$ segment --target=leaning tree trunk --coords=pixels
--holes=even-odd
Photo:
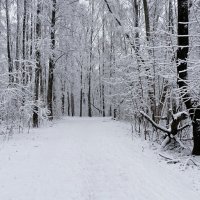
[[[200,121],[199,123],[200,115],[200,106],[195,106],[192,100],[187,83],[188,78],[187,69],[187,61],[189,49],[188,23],[189,22],[188,15],[188,0],[178,0],[178,45],[179,47],[177,53],[177,61],[178,85],[180,89],[181,93],[181,95],[188,111],[189,111],[192,122],[193,128],[193,135],[194,145],[193,149],[192,154],[196,155],[200,155]]]

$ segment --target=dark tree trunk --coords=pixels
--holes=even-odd
[[[30,45],[29,49],[30,55],[29,54],[30,58],[31,60],[33,57],[33,53],[34,39],[33,37],[34,33],[33,34],[34,30],[33,24],[35,24],[33,22],[34,18],[32,12],[31,14],[31,18],[30,21],[31,19],[30,26],[31,26],[30,29]],[[30,77],[29,78],[31,83],[33,76],[33,71],[32,67],[29,67],[29,75]],[[30,1],[31,3],[32,5],[32,0]]]
[[[89,72],[89,79],[88,86],[89,84],[88,95],[88,116],[91,117],[92,117],[92,113],[91,100],[91,72]]]
[[[47,103],[50,114],[49,115],[49,119],[52,120],[53,120],[53,87],[54,75],[55,61],[54,57],[55,57],[54,53],[55,47],[55,34],[56,16],[56,0],[52,0],[53,2],[52,14],[51,19],[51,50],[52,50],[49,61],[49,73],[48,86]]]
[[[65,113],[65,80],[62,87],[62,95],[61,99],[62,103],[61,110],[62,108],[62,115],[66,114]]]
[[[81,70],[80,83],[81,87],[80,92],[80,117],[82,117],[82,116],[83,112],[82,114],[83,104],[83,76],[82,67],[82,63],[81,65]]]
[[[100,40],[98,35],[98,55],[99,63],[98,70],[99,84],[99,104],[100,108],[99,111],[99,115],[102,115],[102,84],[101,81],[102,83],[101,78],[102,80],[101,75],[101,57],[100,44]]]
[[[66,114],[65,113],[65,96],[63,92],[62,94],[62,115]]]
[[[133,12],[135,14],[134,17],[135,18],[134,21],[134,25],[137,29],[139,26],[139,8],[138,1],[136,0],[132,0]],[[139,32],[137,31],[136,30],[135,37],[136,50],[138,53],[139,49]]]
[[[149,15],[149,11],[148,7],[147,0],[143,0],[143,4],[144,10],[145,21],[146,35],[147,41],[149,41],[150,37],[150,26]]]
[[[115,107],[113,113],[113,118],[116,119],[117,117],[117,109]]]
[[[67,92],[67,96],[68,108],[68,116],[70,116],[70,106],[71,108],[70,101],[70,96],[69,92]]]
[[[9,4],[8,0],[6,0],[6,19],[7,35],[7,52],[8,64],[9,80],[9,84],[12,84],[14,80],[14,78],[12,72],[13,74],[13,67],[11,53],[11,43],[10,39],[11,33],[10,28],[10,24],[9,9]]]
[[[104,79],[105,73],[105,22],[104,9],[104,5],[103,7],[103,12],[102,27],[102,58],[103,56],[102,61],[102,76]],[[105,116],[105,91],[104,80],[102,83],[102,113],[104,118]]]
[[[94,19],[93,21],[94,9],[94,1],[92,1],[91,4],[91,14],[92,20],[91,24],[90,39],[90,57],[89,66],[88,81],[88,93],[87,98],[88,96],[88,116],[91,117],[92,117],[92,109],[91,90],[92,82],[91,84],[92,78],[92,68],[93,62],[92,64],[93,58],[93,36],[94,32],[93,27]]]
[[[82,112],[83,108],[82,110],[83,104],[83,92],[81,87],[80,96],[80,117],[82,117],[83,113]]]
[[[198,113],[195,113],[195,119],[193,122],[192,124],[193,126],[193,140],[194,144],[192,154],[195,155],[200,155],[200,122],[196,120],[196,119],[200,119],[200,113],[198,110]]]
[[[19,0],[17,0],[17,23],[16,38],[16,60],[15,64],[16,62],[15,68],[16,66],[16,83],[19,83],[19,73],[18,75],[19,71],[19,65],[20,53],[20,49],[19,47],[20,43],[19,38],[20,40],[20,7],[19,9],[20,5]]]
[[[25,65],[26,61],[26,33],[27,27],[26,29],[27,23],[27,0],[24,0],[24,5],[23,20],[23,24],[22,33],[23,31],[22,38],[22,56],[23,60],[22,69],[22,82],[24,86],[26,81],[26,79],[25,81],[26,77],[26,69],[25,67],[26,63]]]
[[[75,116],[75,110],[74,99],[74,95],[72,91],[71,93],[71,115],[74,116]]]
[[[38,43],[41,38],[41,22],[40,18],[41,8],[41,4],[42,3],[38,2],[37,7],[37,13],[36,30],[36,37],[37,41],[36,48],[36,56],[35,54],[36,60],[35,78],[34,99],[34,103],[35,103],[33,111],[33,127],[38,127],[39,125],[39,118],[38,114],[39,110],[38,106],[39,94],[39,87],[41,68],[41,55]]]
[[[200,121],[199,123],[200,115],[200,111],[199,107],[195,106],[192,100],[187,83],[188,78],[187,69],[187,61],[189,49],[188,23],[189,22],[188,15],[188,0],[178,0],[178,45],[179,47],[177,53],[177,61],[178,85],[181,91],[181,95],[184,102],[189,112],[192,121],[193,129],[193,136],[194,144],[192,154],[196,155],[200,155]]]

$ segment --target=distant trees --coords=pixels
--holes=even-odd
[[[4,106],[0,107],[0,118],[3,124],[14,124],[19,127],[29,126],[38,127],[44,120],[57,118],[63,115],[76,116],[111,116],[115,118],[122,118],[135,121],[137,131],[141,131],[143,125],[145,138],[161,140],[161,134],[156,133],[156,128],[149,134],[152,122],[167,129],[173,121],[177,125],[176,130],[180,128],[173,116],[177,113],[187,109],[190,115],[190,119],[183,118],[187,124],[192,120],[194,144],[193,154],[199,154],[199,100],[198,84],[200,84],[198,67],[199,53],[199,31],[197,27],[199,19],[199,0],[191,3],[186,0],[180,1],[129,0],[125,1],[119,0],[90,0],[85,2],[66,0],[26,0],[20,1],[0,0],[0,24],[1,30],[0,37],[1,45],[0,50],[2,75],[0,79],[1,85],[0,103]],[[183,135],[187,139],[192,137],[189,131],[182,130],[177,132],[177,137]],[[182,119],[179,126],[184,127]],[[152,120],[149,124],[148,117]],[[141,115],[141,111],[146,115]]]
[[[200,142],[199,139],[199,113],[197,96],[192,97],[191,94],[187,68],[189,60],[191,56],[189,47],[189,36],[188,32],[189,28],[189,1],[177,1],[177,5],[178,17],[177,32],[174,27],[176,23],[173,18],[174,9],[176,13],[176,4],[171,1],[167,3],[158,2],[151,5],[152,1],[145,1],[141,4],[136,1],[131,1],[134,11],[140,6],[143,6],[143,16],[140,12],[140,19],[135,11],[135,27],[140,28],[139,24],[143,19],[145,26],[145,33],[141,32],[138,35],[138,28],[135,35],[131,35],[127,30],[122,30],[122,34],[126,36],[127,40],[133,48],[137,60],[137,64],[133,58],[132,65],[136,65],[139,76],[137,80],[132,77],[133,82],[127,82],[126,70],[134,76],[134,75],[138,74],[130,69],[127,63],[124,73],[121,77],[126,76],[121,83],[126,83],[127,91],[125,96],[124,91],[118,109],[126,102],[125,110],[129,106],[133,112],[132,116],[137,117],[133,120],[137,120],[140,124],[142,119],[145,129],[145,135],[148,125],[143,118],[147,119],[157,129],[163,118],[166,119],[166,125],[167,127],[171,125],[169,121],[173,122],[174,120],[173,115],[180,110],[180,108],[184,109],[184,103],[189,113],[192,121],[193,129],[193,135],[194,143],[193,154],[199,155]],[[116,13],[113,14],[112,8],[114,2],[105,0],[109,10],[113,16],[113,18],[119,26],[124,27],[126,22],[125,21],[121,22]],[[178,82],[179,91],[176,87],[176,83],[172,81],[171,77],[175,76],[176,72],[174,69],[177,65],[178,77]],[[145,114],[141,116],[137,114],[137,110],[142,110],[148,113],[152,117],[150,118]],[[165,26],[160,26],[159,15],[161,15],[164,20]],[[177,53],[173,45],[176,44],[176,40],[178,40],[178,46]],[[145,45],[143,37],[146,36],[147,42]],[[138,42],[139,48],[134,48],[137,44],[134,40]],[[143,97],[140,102],[136,102],[141,96]],[[152,7],[153,11],[149,11],[148,6]],[[163,12],[164,8],[168,12]],[[172,72],[168,72],[171,68]],[[187,124],[184,128],[188,127]],[[178,36],[176,38],[176,32]],[[134,113],[134,108],[136,112]]]

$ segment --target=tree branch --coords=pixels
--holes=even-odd
[[[150,118],[147,114],[142,111],[139,112],[152,124],[155,128],[160,130],[168,134],[170,134],[170,131],[164,127],[159,125]]]
[[[186,128],[192,126],[189,124],[185,125],[184,126],[179,128],[178,131],[178,132],[184,130]]]

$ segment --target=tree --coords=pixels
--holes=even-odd
[[[6,19],[7,35],[7,51],[8,65],[9,79],[9,83],[12,84],[14,80],[13,73],[13,65],[12,61],[11,48],[11,37],[10,22],[9,6],[9,0],[6,0],[5,4],[6,6]]]
[[[55,55],[54,50],[55,52],[56,37],[55,39],[56,30],[55,25],[56,27],[56,7],[57,3],[56,0],[52,0],[52,6],[51,23],[51,51],[49,61],[49,72],[48,85],[47,102],[48,108],[50,113],[49,114],[49,119],[52,120],[53,120],[53,87],[54,77],[55,59]]]
[[[26,83],[26,36],[27,32],[26,34],[27,28],[27,0],[24,0],[24,5],[23,20],[23,24],[22,33],[23,31],[22,38],[22,56],[23,60],[22,71],[22,82],[24,86]]]
[[[92,94],[91,96],[92,85],[91,80],[92,82],[92,75],[93,59],[93,45],[94,29],[94,2],[93,0],[90,2],[91,6],[90,4],[91,10],[91,19],[90,36],[90,47],[89,64],[88,81],[88,95],[87,93],[88,99],[88,116],[91,117],[92,117]]]
[[[34,93],[34,102],[33,117],[33,127],[38,127],[39,125],[39,92],[39,88],[41,69],[41,56],[40,47],[39,43],[41,39],[41,6],[41,2],[42,1],[38,0],[37,5],[37,11],[36,28],[36,38],[37,42],[36,47],[36,51],[35,55],[36,59],[35,78]]]
[[[192,154],[196,155],[200,155],[200,106],[195,102],[190,93],[188,83],[187,85],[188,77],[188,72],[187,68],[188,64],[187,62],[189,50],[189,30],[188,25],[189,27],[188,8],[188,0],[178,0],[178,40],[177,61],[177,66],[178,80],[177,80],[180,91],[181,96],[190,115],[191,121],[192,119],[193,131],[193,138],[194,144]]]
[[[16,63],[15,61],[16,65],[15,63],[16,67],[16,73],[17,71],[16,77],[17,75],[16,80],[16,82],[19,83],[19,79],[18,75],[19,71],[19,66],[20,62],[19,64],[20,54],[20,46],[19,48],[20,44],[20,7],[19,0],[17,0],[17,23],[16,38]]]

